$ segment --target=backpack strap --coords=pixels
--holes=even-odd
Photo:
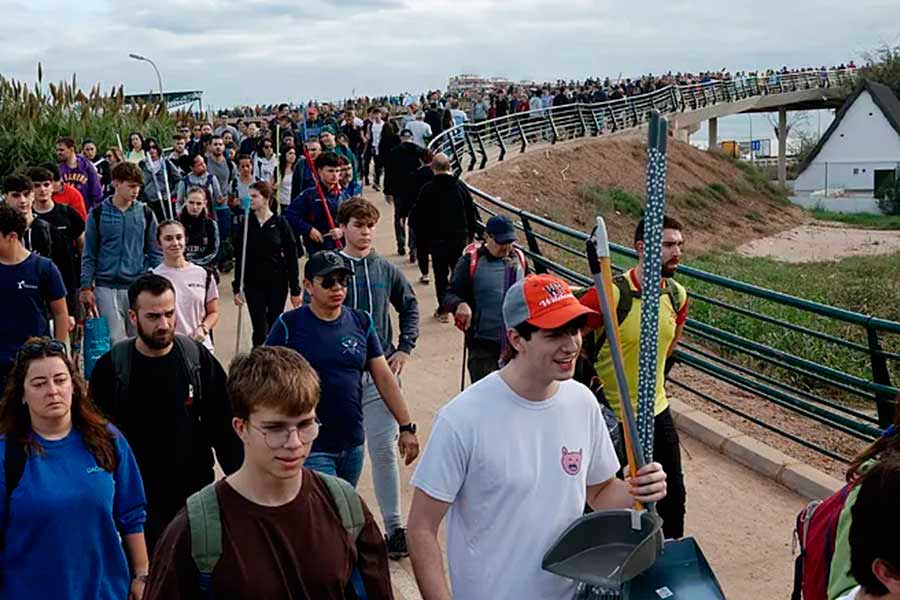
[[[354,541],[358,538],[365,524],[365,516],[361,500],[355,489],[346,481],[338,477],[318,472],[314,473],[323,482],[334,502],[343,526]]]
[[[111,409],[114,414],[118,414],[120,408],[127,397],[130,383],[130,374],[132,363],[132,353],[135,343],[135,339],[126,339],[113,345],[109,351],[114,375],[114,390]]]
[[[186,509],[191,538],[191,554],[198,572],[198,583],[201,591],[206,597],[211,597],[212,583],[212,573],[223,552],[222,526],[221,521],[220,508],[215,488],[216,483],[210,483],[197,492],[189,496],[186,502]]]
[[[179,350],[186,373],[189,377],[191,389],[189,391],[189,395],[193,398],[203,400],[202,393],[202,387],[201,368],[199,343],[189,337],[179,334],[175,334],[175,343]]]

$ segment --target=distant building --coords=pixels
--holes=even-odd
[[[491,92],[502,89],[507,89],[511,86],[523,87],[528,89],[534,86],[534,82],[530,81],[514,81],[506,77],[484,77],[473,74],[460,74],[449,78],[447,92],[467,96],[474,94],[482,94]]]
[[[896,173],[900,165],[900,100],[892,90],[884,85],[869,81],[862,81],[840,109],[831,125],[810,154],[800,166],[799,173],[794,186],[795,193],[808,193],[841,190],[857,194],[876,194],[882,187],[895,181]]]

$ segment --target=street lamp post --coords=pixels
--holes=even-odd
[[[157,67],[153,61],[143,56],[134,53],[130,53],[129,57],[136,60],[148,62],[153,68],[157,76],[159,88],[159,98],[161,106],[164,102],[162,81],[160,73]]]

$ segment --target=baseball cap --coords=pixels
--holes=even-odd
[[[352,275],[353,271],[347,267],[342,258],[335,252],[328,250],[322,250],[313,254],[308,260],[304,268],[304,278],[311,281],[316,276],[326,276],[337,272],[341,272]]]
[[[406,128],[402,130],[401,130],[399,134],[400,138],[407,138],[407,137],[411,138],[415,135],[413,133],[410,129]]]
[[[318,113],[318,109],[314,106],[312,106],[307,109],[307,114],[310,115],[317,115]]]
[[[587,315],[589,327],[595,328],[602,324],[602,315],[583,305],[576,299],[567,283],[555,276],[547,274],[529,276],[517,282],[507,291],[503,304],[503,315],[505,324],[508,329],[525,322],[541,329],[556,329],[583,315]]]
[[[505,244],[516,241],[517,237],[514,225],[510,219],[504,215],[495,215],[489,218],[485,226],[485,232],[489,235],[499,244]]]
[[[320,135],[325,135],[323,134],[329,133],[332,135],[336,135],[336,133],[335,129],[331,126],[324,126],[326,127],[322,127],[320,131]]]

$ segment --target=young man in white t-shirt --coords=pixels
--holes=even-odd
[[[504,298],[503,313],[508,339],[505,367],[477,382],[441,409],[412,482],[416,488],[407,528],[412,562],[424,600],[448,600],[452,597],[445,578],[438,534],[440,524],[448,510],[447,551],[453,597],[468,600],[568,600],[574,596],[575,582],[541,570],[541,559],[560,534],[582,513],[586,502],[596,509],[631,507],[635,499],[650,503],[665,497],[665,474],[658,463],[647,465],[633,482],[614,478],[620,466],[597,403],[589,389],[571,379],[581,346],[580,327],[600,321],[600,314],[579,304],[564,281],[550,275],[532,275],[514,284]]]

